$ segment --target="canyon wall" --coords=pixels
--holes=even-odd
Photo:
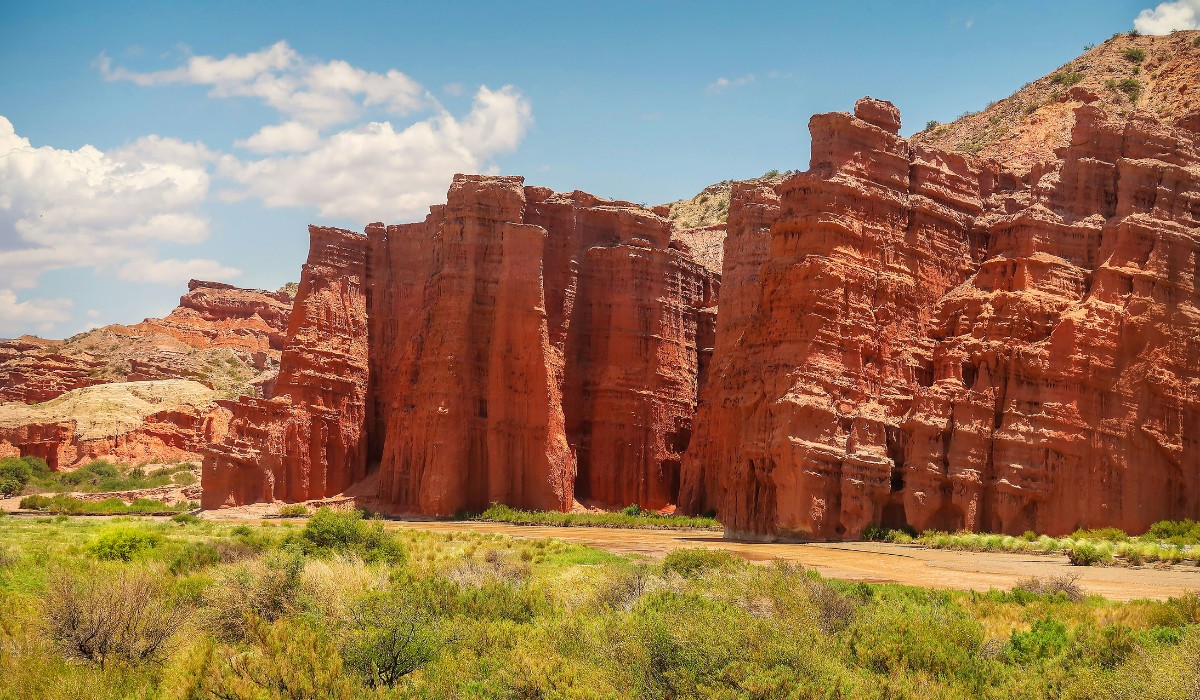
[[[1195,517],[1200,508],[1200,195],[1196,133],[1140,117],[1114,118],[1087,104],[1077,107],[1070,144],[1038,167],[1010,170],[995,162],[914,145],[899,137],[899,114],[890,104],[864,98],[853,113],[813,116],[811,168],[756,196],[745,193],[731,203],[721,320],[711,379],[702,402],[694,446],[685,459],[681,504],[688,511],[717,510],[730,535],[764,538],[855,538],[870,525],[1062,534],[1079,527],[1112,525],[1137,533],[1157,519]]]
[[[304,316],[346,320],[352,336],[352,381],[315,396],[287,388],[294,366],[307,366],[312,358],[285,350],[275,398],[243,399],[234,406],[228,437],[205,458],[205,505],[323,497],[377,470],[380,506],[398,511],[436,515],[482,509],[495,502],[526,508],[566,510],[577,500],[598,506],[664,508],[676,503],[683,451],[689,442],[701,368],[712,346],[718,276],[694,260],[686,244],[672,238],[672,224],[649,209],[576,192],[563,194],[525,185],[520,177],[455,176],[445,205],[434,206],[423,223],[367,226],[366,237],[339,231],[340,264],[315,264],[322,244],[317,235],[293,313],[288,343],[304,328],[325,359],[347,353],[330,345],[341,330],[300,321]],[[333,405],[342,436],[356,435],[356,450],[286,456],[289,444],[321,444],[315,435],[293,428]],[[355,313],[324,301],[314,307],[308,288],[353,278]],[[315,483],[318,474],[325,475],[324,489],[280,488],[281,483]]]
[[[368,353],[367,294],[365,287],[367,249],[365,237],[345,230],[310,226],[310,252],[302,273],[290,319],[274,393],[271,398],[245,397],[222,405],[232,412],[224,438],[210,446],[205,455],[202,474],[204,508],[260,501],[316,499],[335,494],[365,477]]]

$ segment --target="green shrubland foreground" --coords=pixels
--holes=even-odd
[[[660,562],[622,557],[552,539],[515,539],[497,535],[390,530],[361,516],[321,509],[305,522],[247,526],[216,523],[181,514],[172,520],[0,517],[0,698],[314,698],[1200,698],[1200,597],[1118,603],[1083,595],[1071,579],[1029,580],[1010,592],[962,593],[831,581],[791,565],[748,563],[720,550],[679,550]]]

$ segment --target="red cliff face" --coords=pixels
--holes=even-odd
[[[607,506],[667,507],[676,501],[682,455],[690,437],[701,361],[712,346],[712,311],[718,287],[716,275],[694,262],[684,244],[671,241],[671,224],[648,209],[577,192],[566,195],[524,185],[520,177],[457,176],[444,205],[434,206],[424,222],[397,226],[370,225],[366,237],[340,233],[338,265],[312,262],[327,257],[317,237],[294,310],[275,399],[268,401],[244,399],[234,406],[228,437],[205,459],[205,503],[210,506],[274,499],[296,500],[327,495],[378,468],[379,500],[399,511],[443,515],[500,502],[523,508],[568,509],[576,499]],[[353,356],[337,375],[354,379],[323,393],[295,389],[294,368],[347,356]],[[330,434],[356,437],[356,450],[291,457],[295,444],[321,446]],[[347,277],[358,295],[353,303],[332,304],[328,295],[315,298],[307,290]],[[335,406],[319,436],[296,428]],[[326,475],[323,489],[293,489],[279,484],[315,483],[317,473]],[[306,353],[290,352],[296,334],[307,334]],[[348,331],[354,339],[347,349],[333,346]]]
[[[687,444],[695,405],[699,352],[697,338],[716,293],[716,277],[695,263],[681,245],[671,243],[671,224],[650,211],[627,203],[601,200],[585,193],[557,194],[543,188],[523,187],[521,178],[458,176],[451,188],[446,207],[434,207],[424,224],[369,229],[376,261],[389,260],[389,272],[375,272],[373,322],[386,326],[401,318],[394,336],[406,339],[403,347],[392,346],[388,329],[372,347],[373,362],[394,368],[381,379],[381,393],[392,402],[378,409],[386,436],[380,455],[380,497],[402,510],[436,514],[483,508],[493,501],[526,508],[567,509],[574,499],[610,507],[634,503],[658,509],[676,502],[681,454]]]
[[[365,476],[368,351],[366,272],[366,241],[361,235],[332,228],[310,227],[311,244],[308,262],[304,266],[289,325],[273,398],[244,397],[226,406],[233,413],[223,440],[211,446],[203,459],[203,505],[207,508],[258,501],[315,499],[334,494]]]
[[[813,166],[758,197],[734,198],[725,261],[726,288],[711,379],[685,468],[682,503],[692,512],[716,507],[729,533],[761,537],[857,538],[869,524],[1061,534],[1082,526],[1116,526],[1140,532],[1158,518],[1193,517],[1200,509],[1200,291],[1200,206],[1197,134],[1138,118],[1108,120],[1097,108],[1077,107],[1070,145],[1058,150],[1056,160],[1014,173],[998,163],[911,145],[897,135],[899,121],[892,105],[864,99],[848,114],[818,115],[812,119]],[[761,239],[769,223],[769,249],[748,286],[734,236]],[[735,306],[753,321],[726,316]]]
[[[139,324],[127,327],[129,331],[138,335],[160,334],[170,336],[195,348],[236,348],[250,353],[282,350],[293,300],[290,293],[283,291],[248,290],[221,283],[191,280],[186,294],[180,298],[179,306],[164,319],[149,319]]]

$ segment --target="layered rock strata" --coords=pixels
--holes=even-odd
[[[710,381],[684,471],[682,504],[693,512],[716,508],[729,534],[762,538],[854,538],[870,525],[1062,534],[1080,527],[1113,525],[1137,533],[1159,518],[1195,517],[1200,511],[1200,163],[1196,132],[1140,117],[1110,117],[1094,106],[1076,106],[1070,142],[1050,161],[1016,167],[915,145],[898,136],[900,114],[888,103],[866,99],[850,114],[819,114],[811,120],[812,168],[755,197],[745,195],[731,204],[721,322]],[[751,246],[734,243],[743,237],[769,247],[760,265]],[[741,284],[747,270],[756,270],[757,283]]]
[[[290,319],[274,394],[271,398],[245,397],[222,405],[232,413],[224,439],[210,446],[204,457],[202,507],[280,500],[296,501],[321,498],[339,492],[365,476],[366,441],[365,424],[368,397],[367,248],[364,237],[338,228],[310,227],[310,253],[302,273]]]
[[[316,402],[284,397],[283,379],[295,357],[285,352],[277,398],[269,402],[244,400],[235,407],[228,440],[205,461],[205,503],[211,505],[322,496],[330,491],[300,493],[268,486],[300,474],[335,474],[343,486],[378,468],[379,499],[400,511],[443,515],[500,502],[526,508],[568,510],[576,499],[604,506],[668,507],[676,501],[683,452],[689,441],[701,367],[712,346],[717,276],[693,260],[685,244],[672,240],[670,223],[650,210],[624,202],[602,200],[581,192],[560,195],[513,177],[456,176],[445,205],[434,206],[424,222],[396,226],[370,225],[364,237],[342,232],[344,250],[362,251],[365,278],[334,265],[322,271],[322,281],[350,275],[360,280],[368,336],[362,349],[355,343],[355,383],[334,394],[356,408],[338,413],[343,431],[361,431],[363,451],[337,460],[299,462],[281,459],[289,444],[283,429]],[[307,306],[298,298],[291,325]],[[318,280],[310,265],[305,280]]]
[[[223,435],[225,416],[215,405],[217,393],[199,383],[187,380],[114,383],[72,390],[50,401],[37,404],[10,404],[0,407],[0,456],[40,456],[55,470],[71,467],[101,456],[123,462],[175,462],[199,459],[203,448]]]
[[[147,319],[135,325],[110,325],[63,340],[49,340],[28,336],[0,342],[0,402],[36,403],[48,401],[74,389],[115,382],[190,379],[227,393],[270,393],[285,336],[293,297],[289,292],[243,289],[220,283],[192,280],[178,307],[163,319]]]

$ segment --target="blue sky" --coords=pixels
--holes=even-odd
[[[307,251],[307,222],[358,229],[370,221],[409,222],[442,197],[453,171],[470,170],[525,175],[528,183],[653,204],[690,196],[710,182],[808,166],[808,116],[848,108],[863,94],[889,99],[901,107],[906,135],[932,119],[947,121],[1003,97],[1133,23],[1153,31],[1196,26],[1200,0],[1173,2],[759,2],[256,3],[0,2],[0,338],[27,332],[58,338],[106,323],[130,323],[169,312],[191,276],[271,289],[296,278]]]

